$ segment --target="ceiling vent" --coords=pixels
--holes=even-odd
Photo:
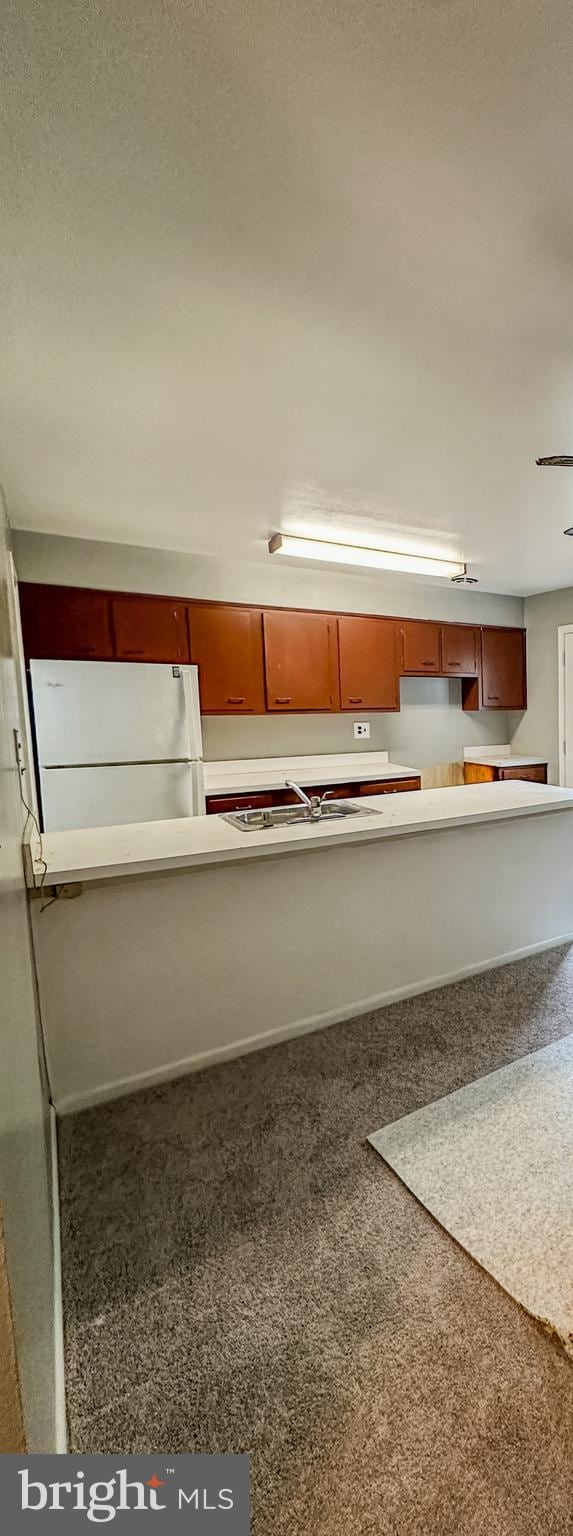
[[[548,467],[552,466],[559,467],[573,467],[573,456],[563,455],[554,455],[556,456],[541,457],[535,460],[537,466],[544,467]]]

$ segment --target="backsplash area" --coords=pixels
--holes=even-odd
[[[205,759],[213,760],[336,752],[387,750],[392,760],[423,769],[446,771],[446,766],[463,761],[463,748],[484,746],[510,740],[522,716],[498,711],[473,715],[462,710],[460,681],[426,677],[401,679],[401,711],[395,715],[357,710],[356,714],[234,717],[203,717],[203,742]],[[371,734],[368,740],[353,740],[353,718],[370,720]],[[435,776],[435,782],[456,782],[456,778]],[[428,782],[434,781],[434,775],[428,774]]]

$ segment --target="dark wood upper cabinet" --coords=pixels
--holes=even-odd
[[[262,627],[262,613],[254,609],[192,603],[189,607],[189,621],[191,660],[198,665],[201,708],[203,712],[220,714],[265,713],[265,699]]]
[[[289,610],[270,610],[263,613],[263,623],[267,702],[269,711],[331,711],[339,708],[336,618],[320,613]]]
[[[404,674],[422,675],[435,673],[439,674],[441,670],[441,628],[439,624],[429,621],[413,621],[404,621],[401,626],[403,651],[402,658],[402,670]]]
[[[20,583],[19,594],[25,654],[28,658],[105,660],[112,659],[114,655],[109,596],[105,593],[88,589],[54,586],[46,584]]]
[[[444,674],[454,676],[467,676],[478,675],[479,638],[479,630],[475,627],[452,624],[441,626],[441,669]]]
[[[160,597],[134,595],[112,598],[112,618],[115,642],[116,659],[155,662],[187,662],[189,658],[189,645],[187,625],[186,604]]]
[[[510,710],[523,710],[526,706],[525,634],[523,630],[491,627],[482,629],[482,707]]]
[[[352,616],[340,616],[338,620],[340,683],[340,705],[342,710],[354,710],[359,707],[374,710],[398,710],[400,703],[396,624],[383,618]]]
[[[464,711],[526,709],[526,669],[525,630],[510,627],[451,624],[432,621],[280,609],[261,609],[245,605],[203,602],[159,596],[21,582],[19,593],[26,658],[144,661],[170,663],[194,661],[199,667],[202,710],[212,714],[249,714],[280,711],[399,710],[399,674],[460,676]]]

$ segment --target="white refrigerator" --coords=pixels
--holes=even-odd
[[[187,665],[35,660],[30,663],[32,703],[43,830],[61,830],[198,815],[205,811],[201,730],[197,667]]]

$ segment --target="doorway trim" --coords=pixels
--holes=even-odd
[[[566,709],[566,651],[565,644],[566,636],[573,633],[573,624],[559,626],[557,631],[558,641],[558,729],[559,751],[558,757],[559,765],[559,786],[565,787],[566,778],[565,769],[565,760],[566,756],[565,745]]]

